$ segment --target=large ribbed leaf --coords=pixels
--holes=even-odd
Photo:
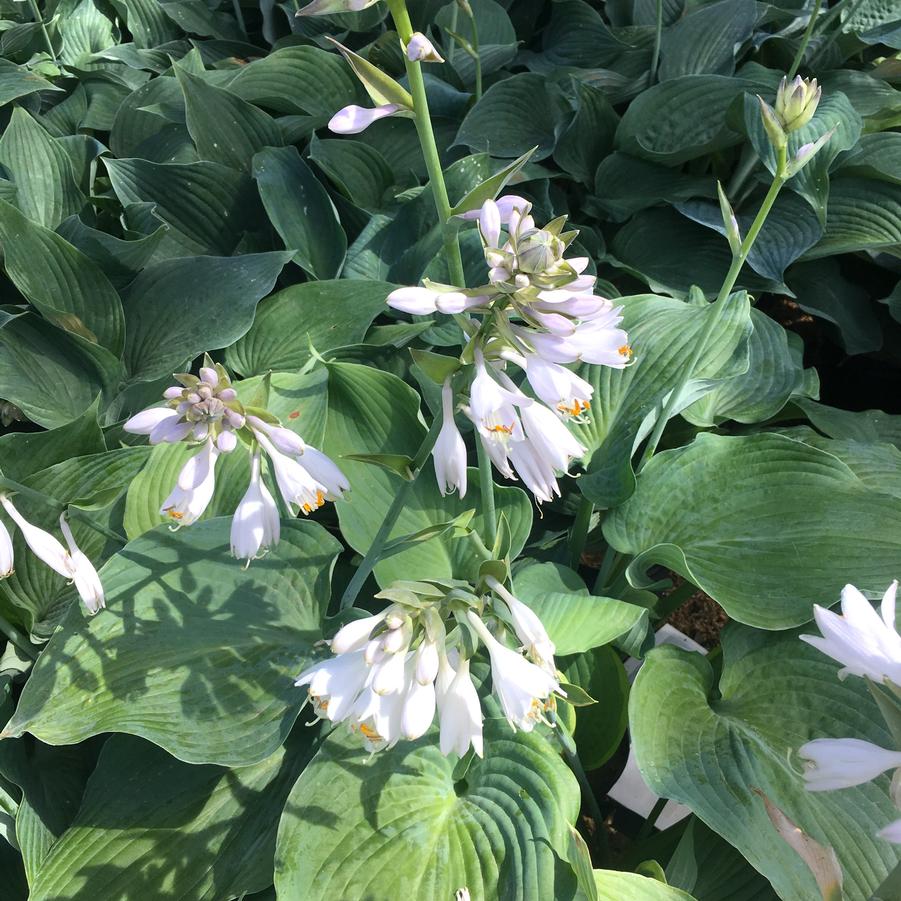
[[[312,901],[340,898],[344,901],[390,901],[397,898],[452,899],[456,890],[467,886],[472,897],[525,901],[555,897],[553,848],[564,847],[565,836],[578,811],[578,787],[551,742],[537,733],[513,733],[506,721],[493,719],[485,720],[486,759],[474,759],[463,779],[454,781],[454,760],[441,756],[434,735],[371,756],[359,748],[359,740],[340,732],[331,736],[295,785],[280,824],[276,857],[276,886],[279,897]]]
[[[394,286],[388,283],[369,280],[340,279],[293,285],[269,298],[261,305],[250,331],[227,350],[227,363],[243,374],[248,375],[274,370],[299,369],[309,361],[313,351],[323,354],[336,348],[361,342],[374,317],[387,309],[385,299]]]
[[[766,633],[731,625],[724,634],[725,667],[716,693],[713,670],[703,656],[665,647],[652,651],[636,679],[630,701],[631,732],[640,769],[654,792],[688,805],[703,820],[742,852],[771,882],[783,901],[807,901],[820,896],[810,872],[770,823],[759,790],[814,839],[835,849],[844,873],[844,899],[865,901],[899,860],[899,851],[887,842],[874,839],[874,833],[898,817],[888,793],[888,776],[852,789],[813,793],[806,791],[796,750],[810,738],[855,736],[891,748],[891,739],[862,679],[838,680],[838,664],[799,640],[796,632]]]
[[[901,512],[896,499],[854,472],[855,461],[839,459],[844,450],[840,442],[821,441],[819,448],[775,433],[732,438],[702,433],[691,445],[656,455],[641,474],[635,494],[604,521],[604,534],[616,549],[637,556],[629,571],[633,582],[640,582],[645,568],[659,562],[681,573],[719,602],[732,618],[763,628],[782,629],[811,620],[813,603],[829,604],[848,581],[866,590],[883,591],[896,575],[901,552]]]
[[[50,322],[92,343],[98,344],[117,355],[121,352],[124,340],[124,323],[122,306],[118,294],[102,271],[96,264],[51,230],[28,220],[18,209],[0,200],[0,241],[3,245],[4,261],[7,274],[21,292]]]
[[[143,898],[164,897],[173,901],[220,901],[264,888],[271,883],[277,823],[289,792],[309,752],[310,733],[302,732],[260,763],[234,770],[208,765],[190,765],[177,760],[158,747],[131,736],[115,735],[105,744],[77,815],[40,867],[31,894],[32,901],[74,901],[89,893],[94,901],[138,901]]]
[[[623,306],[623,327],[627,329],[634,354],[634,363],[622,371],[599,366],[584,367],[583,375],[595,386],[590,423],[575,428],[576,434],[589,451],[588,473],[577,482],[583,493],[600,506],[613,507],[625,500],[635,488],[630,455],[652,426],[662,404],[711,315],[719,317],[696,377],[686,389],[680,407],[685,406],[716,386],[717,380],[739,375],[747,369],[747,338],[750,333],[749,306],[745,295],[739,294],[729,298],[724,314],[710,305],[702,307],[666,298],[646,295],[617,299]]]
[[[283,523],[280,545],[246,570],[229,553],[229,520],[217,519],[174,533],[163,526],[130,543],[101,570],[108,608],[90,619],[75,609],[50,641],[32,673],[5,734],[16,736],[28,731],[50,744],[70,744],[99,733],[118,731],[143,736],[186,762],[242,766],[263,760],[281,745],[300,711],[300,699],[291,679],[306,664],[328,601],[331,566],[341,546],[317,524],[306,522]]]

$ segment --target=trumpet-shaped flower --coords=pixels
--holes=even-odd
[[[461,498],[465,496],[467,488],[467,454],[464,441],[455,423],[453,404],[453,390],[450,378],[444,382],[442,393],[442,426],[432,452],[436,477],[442,496],[457,489]]]
[[[302,457],[302,465],[314,480],[326,488],[326,499],[334,501],[342,498],[345,492],[350,489],[350,484],[346,477],[336,464],[326,455],[313,447],[307,446]]]
[[[556,649],[540,619],[534,611],[505,588],[497,579],[489,576],[486,581],[489,586],[502,598],[509,609],[515,632],[522,643],[528,655],[542,667],[554,666],[553,660]],[[550,674],[554,675],[553,669]]]
[[[211,501],[215,487],[215,465],[220,452],[212,440],[208,438],[202,449],[188,460],[180,472],[176,486],[161,505],[160,512],[178,526],[190,525],[202,515]]]
[[[479,432],[487,441],[506,445],[509,440],[521,441],[523,437],[522,427],[514,404],[527,404],[531,401],[525,396],[502,387],[490,373],[480,352],[476,352],[476,375],[470,390],[470,403],[471,417]]]
[[[335,635],[329,644],[333,654],[341,654],[364,649],[369,642],[372,631],[383,622],[388,610],[384,612],[352,621],[343,626]]]
[[[305,453],[306,445],[298,434],[289,429],[266,422],[255,415],[247,415],[246,420],[252,430],[265,434],[275,448],[280,452],[289,456],[299,456]]]
[[[846,585],[841,594],[841,616],[818,605],[814,607],[815,618],[823,637],[803,634],[800,638],[843,665],[838,675],[841,679],[849,675],[864,676],[880,683],[887,679],[901,687],[901,638],[895,629],[895,614],[897,581],[884,593],[879,616],[868,601],[853,585]]]
[[[406,740],[414,740],[420,738],[430,727],[434,719],[436,708],[436,695],[434,681],[421,682],[414,677],[410,682],[404,701],[401,720],[401,733]]]
[[[327,660],[314,664],[299,675],[294,683],[296,687],[307,686],[309,698],[317,715],[336,723],[343,721],[350,713],[359,694],[370,677],[370,668],[365,662],[362,650],[337,655]]]
[[[84,605],[91,614],[96,614],[100,609],[105,607],[105,595],[99,576],[95,568],[88,558],[78,547],[64,514],[60,518],[60,527],[69,548],[68,561],[69,576],[73,582]]]
[[[483,757],[482,712],[479,698],[469,672],[469,660],[460,660],[455,673],[445,657],[441,664],[444,671],[443,679],[439,677],[439,692],[438,697],[440,733],[439,744],[442,754],[447,755],[452,751],[462,757],[468,750],[471,745],[478,757]]]
[[[17,509],[9,498],[4,495],[0,495],[0,503],[20,530],[30,550],[46,565],[67,579],[72,578],[69,555],[64,546],[51,534],[27,521]]]
[[[279,542],[280,535],[280,523],[278,509],[274,499],[261,478],[261,463],[260,452],[256,451],[252,457],[250,483],[233,516],[231,527],[231,551],[236,558],[251,561]]]
[[[0,520],[0,579],[8,577],[14,570],[14,551],[11,536],[5,525]]]
[[[526,437],[535,454],[542,462],[556,471],[565,472],[572,459],[581,458],[587,453],[587,449],[578,442],[565,425],[549,408],[541,404],[532,404],[522,408],[521,415]]]
[[[518,728],[524,731],[531,731],[542,716],[548,698],[555,692],[561,691],[556,679],[537,665],[526,660],[523,656],[500,643],[488,630],[480,618],[472,611],[468,611],[467,618],[487,648],[490,657],[493,688],[498,697],[507,720],[514,729]]]
[[[558,415],[564,417],[578,418],[589,410],[593,392],[592,385],[576,374],[556,363],[550,362],[536,354],[528,354],[523,360],[527,378],[536,395]]]
[[[316,480],[298,460],[278,451],[265,435],[255,431],[255,435],[263,450],[267,453],[273,468],[279,490],[286,504],[293,510],[298,509],[307,515],[325,504],[328,488]]]
[[[799,748],[799,755],[809,762],[804,777],[808,791],[829,791],[851,787],[871,781],[887,770],[901,767],[901,751],[891,751],[869,742],[853,738],[835,739],[815,739]]]

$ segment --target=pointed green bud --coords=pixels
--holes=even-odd
[[[761,118],[771,144],[776,149],[784,148],[787,144],[787,138],[784,130],[772,107],[768,104],[758,94],[758,98],[761,109]]]
[[[789,178],[793,176],[806,166],[818,151],[828,142],[835,132],[834,127],[815,141],[805,144],[798,148],[792,159],[788,162],[786,170],[786,177]]]
[[[721,184],[717,181],[717,189],[720,207],[726,234],[731,249],[733,254],[737,254],[740,249],[742,241],[738,222],[730,203],[723,189]]]
[[[809,122],[816,110],[822,93],[816,79],[806,80],[799,76],[789,83],[787,77],[783,78],[778,89],[774,112],[786,133],[791,132],[799,129]]]

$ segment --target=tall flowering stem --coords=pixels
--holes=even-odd
[[[462,259],[456,233],[450,225],[451,208],[432,126],[420,61],[405,56],[405,63],[413,101],[414,118],[434,200],[444,232],[444,249],[452,284],[465,285]],[[404,0],[388,0],[388,5],[400,39],[405,47],[412,38],[414,31]]]
[[[639,470],[650,460],[656,450],[663,432],[679,401],[687,383],[695,372],[708,346],[711,337],[742,268],[770,211],[781,189],[790,176],[788,167],[787,150],[784,145],[777,149],[777,167],[773,182],[747,234],[738,248],[733,251],[732,262],[714,304],[716,310],[708,318],[704,329],[698,338],[691,356],[679,375],[656,423],[641,460]]]

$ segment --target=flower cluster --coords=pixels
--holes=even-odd
[[[621,309],[594,293],[595,277],[584,274],[589,259],[563,257],[576,232],[566,230],[563,216],[538,229],[528,202],[517,196],[504,196],[497,201],[489,200],[467,218],[476,218],[488,270],[486,284],[471,289],[433,283],[394,290],[386,300],[392,308],[415,315],[426,315],[437,312],[478,316],[482,321],[467,320],[469,341],[460,359],[471,364],[472,380],[462,409],[476,427],[478,436],[498,471],[508,479],[518,475],[540,503],[560,494],[556,473],[567,471],[572,460],[583,457],[586,451],[564,424],[565,420],[584,421],[591,404],[593,386],[566,366],[580,361],[622,369],[633,357],[626,332],[620,328]],[[466,489],[466,451],[454,421],[454,394],[450,380],[444,386],[443,426],[434,452],[436,471],[442,492],[458,489],[462,497]],[[507,373],[508,364],[522,371],[534,397],[526,394]]]
[[[78,547],[64,513],[59,518],[60,529],[68,546],[68,550],[51,534],[27,521],[8,496],[0,493],[0,504],[20,530],[30,550],[46,565],[74,584],[86,609],[93,615],[105,606],[104,592],[96,569],[87,557]],[[11,536],[5,525],[0,520],[0,579],[10,576],[14,570],[14,551]]]
[[[438,712],[441,753],[464,755],[470,746],[481,757],[483,752],[481,702],[470,673],[470,659],[481,641],[490,657],[493,690],[511,727],[529,732],[555,705],[554,693],[562,695],[553,658],[555,648],[537,615],[493,577],[487,577],[485,594],[475,595],[468,584],[456,582],[396,583],[376,597],[392,601],[383,612],[353,621],[342,627],[328,644],[334,656],[307,668],[294,684],[307,687],[309,699],[317,716],[335,723],[347,722],[370,752],[394,746],[400,739],[415,740],[426,733]],[[510,648],[503,639],[512,632],[520,649]]]
[[[237,558],[251,561],[279,542],[279,514],[277,504],[262,478],[262,451],[266,455],[281,497],[292,514],[313,512],[329,500],[339,500],[350,485],[336,464],[322,452],[306,444],[295,432],[283,427],[268,411],[242,405],[224,367],[208,362],[196,376],[187,372],[175,376],[179,384],[165,390],[166,406],[150,408],[130,418],[124,425],[125,431],[149,436],[150,444],[188,442],[198,445],[198,452],[188,459],[178,475],[176,485],[161,506],[160,513],[176,526],[190,525],[200,517],[211,502],[215,488],[215,469],[218,458],[235,450],[241,440],[248,447],[251,460],[251,481],[234,514],[231,533],[232,552]]]
[[[901,688],[901,638],[895,628],[896,595],[898,583],[894,582],[884,594],[878,615],[861,592],[851,585],[845,586],[841,598],[842,616],[815,605],[815,618],[823,636],[800,636],[808,643],[843,665],[838,674],[841,679],[851,675],[869,679],[875,684],[888,686],[896,696]],[[808,763],[804,778],[809,791],[828,791],[851,787],[868,782],[887,771],[901,769],[901,751],[885,749],[875,744],[854,738],[832,739],[811,740],[800,748],[799,753]],[[878,832],[879,837],[895,843],[901,843],[901,818]]]

